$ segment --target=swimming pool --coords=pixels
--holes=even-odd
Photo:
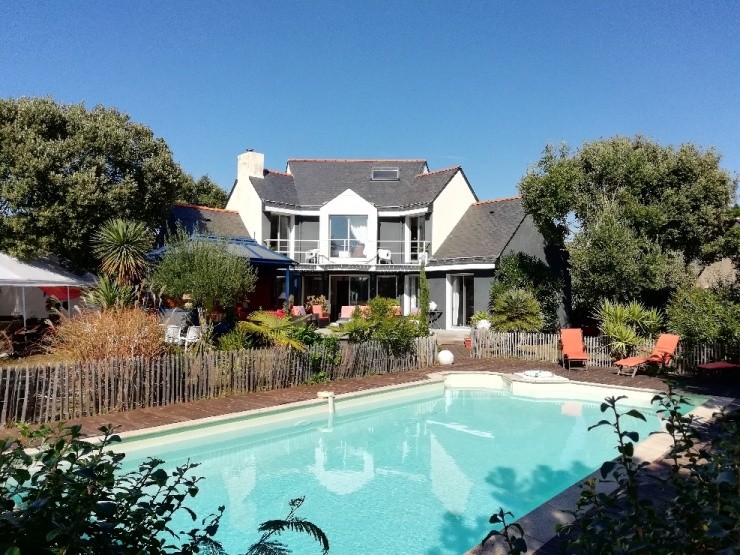
[[[290,498],[307,497],[299,515],[319,525],[330,538],[332,554],[379,554],[400,553],[437,555],[462,553],[480,541],[490,528],[488,517],[500,506],[520,517],[587,475],[616,454],[611,433],[606,427],[587,432],[588,426],[603,418],[598,405],[609,391],[601,387],[515,382],[491,374],[486,382],[460,375],[429,384],[398,388],[380,395],[357,395],[346,401],[337,399],[335,415],[329,415],[326,404],[304,403],[299,409],[270,411],[258,417],[214,426],[199,426],[178,434],[125,441],[122,447],[127,453],[124,466],[131,468],[147,456],[157,456],[173,468],[189,459],[201,463],[195,474],[207,477],[197,497],[188,505],[203,517],[225,503],[226,511],[217,537],[229,553],[243,552],[257,537],[257,526],[265,520],[285,516]],[[320,553],[318,546],[300,535],[284,537],[295,553]],[[661,426],[653,414],[647,422],[631,419],[628,425],[643,438]],[[651,393],[633,391],[628,406],[647,407]]]

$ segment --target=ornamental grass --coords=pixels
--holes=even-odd
[[[53,353],[62,355],[68,359],[83,362],[110,358],[155,357],[165,352],[167,346],[163,341],[164,333],[156,314],[151,314],[137,308],[111,308],[103,311],[85,310],[75,317],[63,320],[50,339],[50,349]]]

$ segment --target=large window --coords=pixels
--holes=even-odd
[[[289,242],[290,220],[290,216],[284,215],[271,214],[269,217],[270,225],[270,236],[269,247],[278,252],[286,254],[289,252]]]
[[[335,215],[330,217],[331,256],[343,258],[364,258],[368,234],[367,223],[367,216],[363,215]]]
[[[387,276],[377,276],[377,296],[386,298],[395,299],[400,306],[401,296],[401,292],[398,288],[398,278],[394,275]]]

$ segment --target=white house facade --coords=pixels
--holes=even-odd
[[[425,265],[432,298],[437,307],[432,315],[434,327],[447,328],[466,327],[474,310],[486,310],[491,279],[499,256],[517,246],[517,235],[529,235],[518,247],[544,252],[543,241],[521,209],[520,199],[508,199],[494,203],[480,203],[460,166],[431,172],[425,160],[346,160],[290,159],[284,171],[264,169],[264,154],[248,151],[238,156],[237,177],[226,208],[238,212],[248,232],[255,240],[297,261],[291,271],[287,287],[296,304],[305,303],[308,296],[324,295],[329,301],[331,321],[337,319],[342,306],[363,304],[375,296],[394,298],[406,315],[418,309],[420,265]],[[285,277],[278,277],[274,284],[274,299],[286,288]]]

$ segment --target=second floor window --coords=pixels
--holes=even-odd
[[[289,242],[290,216],[284,215],[271,214],[269,218],[270,222],[270,242],[269,247],[278,252],[287,254],[289,251]]]
[[[330,256],[334,257],[349,258],[361,258],[365,257],[365,249],[367,242],[368,233],[367,224],[367,216],[363,215],[334,215],[330,217],[330,228],[331,250]]]

